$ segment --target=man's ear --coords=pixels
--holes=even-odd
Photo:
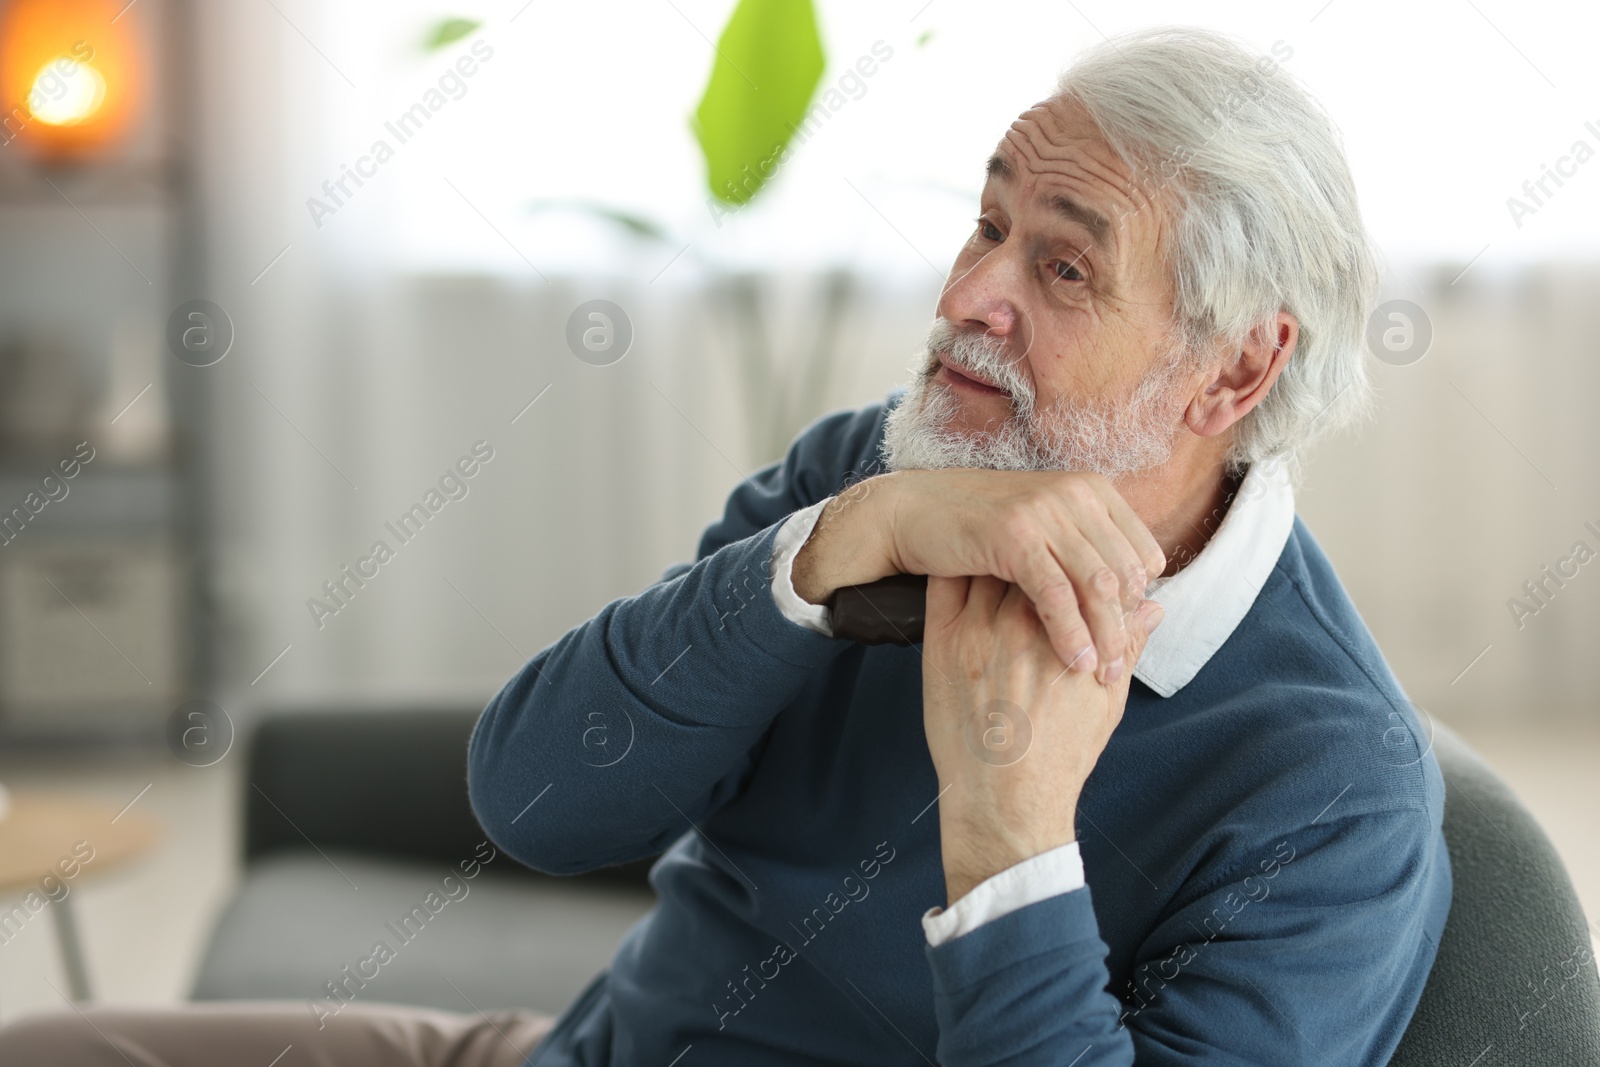
[[[1185,425],[1198,436],[1210,437],[1220,434],[1235,424],[1263,400],[1292,355],[1298,340],[1298,320],[1286,311],[1280,311],[1271,322],[1262,324],[1252,331],[1233,359],[1224,358],[1215,370],[1213,376],[1193,398],[1185,412]]]

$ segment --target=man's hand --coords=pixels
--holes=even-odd
[[[1081,789],[1123,714],[1135,662],[1162,616],[1160,604],[1144,600],[1127,618],[1129,671],[1108,686],[1086,673],[1067,670],[1051,644],[1030,599],[1019,586],[986,576],[974,578],[929,578],[923,657],[924,730],[940,786],[941,849],[949,903],[955,902],[982,881],[1022,861],[1075,840],[1075,813]]]
[[[900,572],[943,577],[990,576],[1018,586],[1033,605],[1060,660],[1109,684],[1126,677],[1130,669],[1124,617],[1139,604],[1148,581],[1164,571],[1166,558],[1149,530],[1104,477],[1082,472],[1008,472],[956,469],[901,471],[865,480],[830,501],[791,570],[796,593],[810,603],[824,604],[839,587],[863,584]]]

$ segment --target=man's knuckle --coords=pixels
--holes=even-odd
[[[1012,505],[1003,512],[999,521],[999,533],[1004,540],[1014,545],[1022,545],[1030,543],[1034,538],[1037,525],[1033,512],[1029,508],[1019,505]]]
[[[1043,611],[1058,613],[1068,609],[1076,613],[1077,596],[1070,584],[1064,581],[1052,581],[1042,586],[1038,598],[1038,607]]]
[[[1091,646],[1093,642],[1092,635],[1087,626],[1078,620],[1060,630],[1062,642],[1076,653]]]
[[[1089,589],[1102,597],[1115,596],[1121,587],[1121,583],[1116,573],[1108,566],[1102,565],[1094,570],[1089,576],[1086,583]]]
[[[1071,483],[1077,493],[1085,494],[1089,497],[1098,498],[1101,491],[1106,484],[1106,480],[1096,472],[1086,471],[1071,471]]]
[[[1073,471],[1073,476],[1062,483],[1058,490],[1059,497],[1081,507],[1094,501],[1096,497],[1094,487]]]

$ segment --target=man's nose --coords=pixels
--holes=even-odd
[[[994,336],[1022,340],[1021,333],[1025,327],[1024,315],[1018,305],[1009,295],[1004,268],[992,252],[960,273],[953,273],[942,293],[938,308],[938,314],[962,331],[986,332]]]

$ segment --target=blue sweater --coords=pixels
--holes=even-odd
[[[1298,519],[1270,578],[1242,623],[1193,680],[1167,699],[1134,680],[1125,714],[1082,792],[1077,827],[1088,886],[1019,909],[935,948],[927,945],[919,917],[944,899],[934,772],[922,730],[920,650],[830,639],[784,619],[771,596],[768,563],[784,517],[878,471],[884,416],[891,401],[818,420],[774,463],[740,484],[702,539],[696,563],[679,565],[643,593],[613,602],[534,657],[487,706],[469,744],[469,796],[486,831],[505,852],[541,871],[570,874],[663,852],[650,875],[659,899],[528,1062],[547,1067],[841,1064],[968,1065],[1385,1064],[1418,1001],[1449,906],[1450,871],[1440,827],[1444,784],[1413,710],[1318,545]]]

